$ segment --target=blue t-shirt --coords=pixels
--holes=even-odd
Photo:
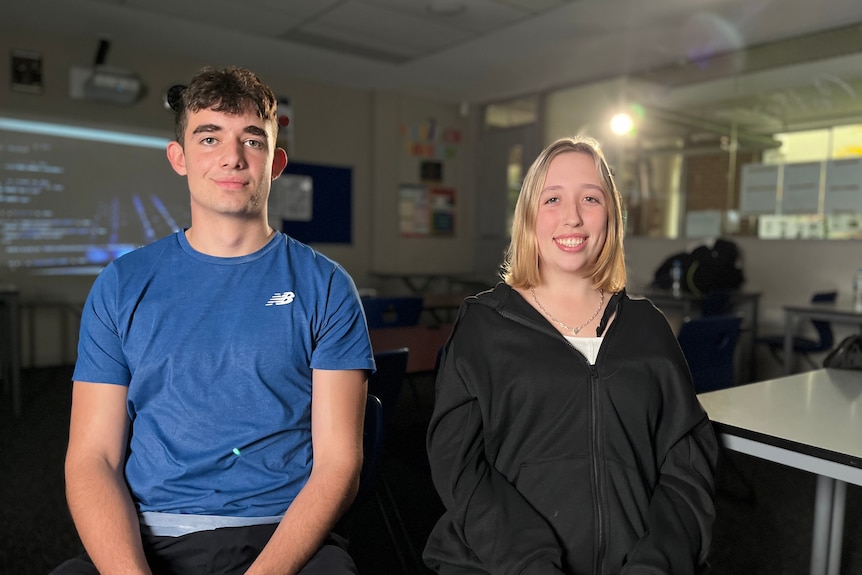
[[[374,362],[362,307],[353,281],[341,266],[307,246],[278,232],[261,250],[243,257],[218,258],[194,251],[182,231],[123,256],[105,268],[97,278],[85,304],[74,380],[129,386],[127,407],[132,426],[125,474],[139,511],[253,517],[282,515],[309,477],[313,457],[311,439],[311,370],[374,369]]]

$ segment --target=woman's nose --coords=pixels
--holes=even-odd
[[[577,204],[573,204],[567,208],[565,215],[565,224],[574,227],[580,226],[582,223],[582,219]]]

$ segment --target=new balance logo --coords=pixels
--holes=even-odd
[[[270,306],[277,305],[277,306],[289,304],[294,300],[295,296],[294,292],[288,291],[286,292],[276,292],[268,301],[265,305]]]

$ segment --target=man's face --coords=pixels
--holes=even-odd
[[[208,109],[189,113],[182,145],[173,141],[168,147],[168,156],[175,171],[187,177],[190,191],[192,219],[220,215],[241,217],[253,217],[265,212],[272,180],[280,173],[287,161],[281,153],[275,163],[275,137],[273,126],[248,110],[238,116]]]

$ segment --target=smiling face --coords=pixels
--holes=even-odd
[[[191,199],[192,221],[210,217],[265,218],[268,198],[272,180],[279,175],[287,162],[283,150],[276,149],[274,127],[249,108],[237,115],[208,109],[189,112],[182,144],[172,141],[168,147],[168,157],[174,170],[181,175],[187,176]]]
[[[544,184],[539,195],[536,217],[535,233],[539,252],[540,272],[545,279],[551,274],[568,273],[579,273],[584,276],[591,272],[606,240],[608,213],[606,196],[593,158],[586,154],[577,152],[567,152],[558,155],[550,162]]]

